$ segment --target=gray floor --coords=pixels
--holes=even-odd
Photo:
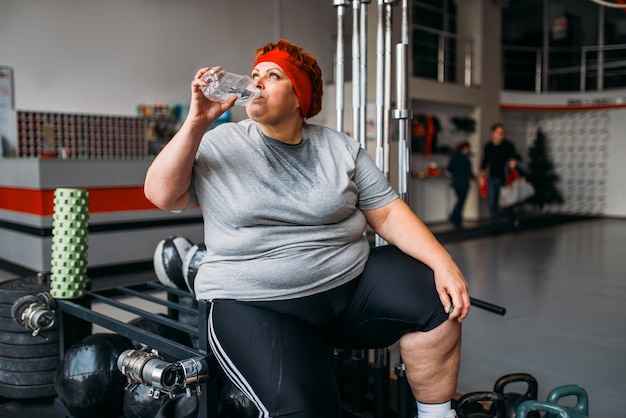
[[[460,392],[491,390],[496,379],[504,374],[522,372],[531,374],[539,381],[539,400],[545,400],[548,392],[558,386],[577,383],[589,393],[590,417],[605,418],[626,417],[626,247],[626,220],[606,219],[573,223],[544,229],[454,243],[446,245],[467,275],[471,296],[507,307],[507,314],[502,317],[477,309],[472,310],[464,325],[462,366],[458,388]]]
[[[462,393],[492,389],[496,379],[505,374],[522,372],[531,374],[539,381],[539,399],[545,400],[547,393],[555,387],[568,384],[578,384],[588,392],[590,401],[590,416],[594,418],[626,418],[626,272],[626,219],[603,219],[567,223],[547,228],[535,228],[513,233],[471,239],[444,243],[466,274],[473,297],[506,307],[507,313],[502,317],[474,307],[464,325],[463,359],[458,390]],[[20,405],[0,405],[0,416],[24,417],[28,416],[53,417],[53,412],[38,412],[33,402]],[[12,278],[11,274],[0,272],[0,280]]]

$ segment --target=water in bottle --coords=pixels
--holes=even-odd
[[[237,96],[236,105],[245,106],[260,95],[260,91],[256,86],[253,80],[248,76],[235,74],[223,71],[217,72],[209,71],[202,76],[202,79],[209,84],[202,88],[203,93],[209,100],[223,102],[233,96]]]

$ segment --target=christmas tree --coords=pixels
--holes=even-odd
[[[535,195],[528,200],[534,206],[542,209],[545,204],[556,203],[564,203],[563,198],[556,185],[560,177],[554,171],[553,165],[547,152],[546,141],[546,137],[540,129],[537,132],[537,136],[533,144],[529,150],[529,174],[527,177],[528,181],[535,187]]]

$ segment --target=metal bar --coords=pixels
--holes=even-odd
[[[537,50],[536,54],[535,73],[535,93],[539,94],[540,92],[541,94],[542,86],[542,57],[541,50]]]
[[[409,160],[409,152],[408,145],[410,142],[410,120],[412,117],[412,112],[409,105],[409,88],[408,65],[409,43],[408,45],[409,33],[408,17],[409,13],[408,0],[403,0],[401,11],[402,18],[401,33],[402,42],[396,45],[396,108],[393,114],[394,118],[398,120],[398,192],[400,196],[405,202],[409,202],[408,196]]]
[[[347,0],[334,0],[333,3],[337,10],[337,27],[336,60],[335,86],[336,88],[336,127],[338,131],[344,131],[344,96],[345,92],[344,87],[345,81],[344,70],[345,72],[344,55],[344,39],[343,41],[345,8],[348,4]]]
[[[384,95],[384,130],[383,134],[384,140],[384,155],[385,163],[383,172],[386,178],[390,178],[391,161],[390,142],[390,123],[391,101],[391,93],[392,55],[392,20],[393,12],[392,8],[394,0],[387,0],[385,3],[384,26],[384,64],[385,68],[384,89],[383,93]]]
[[[85,321],[98,325],[115,332],[132,340],[140,341],[148,346],[164,352],[178,358],[183,359],[200,355],[208,356],[212,356],[212,354],[193,349],[177,342],[158,336],[126,323],[117,320],[79,305],[69,300],[57,300],[57,305],[59,310],[74,316]]]
[[[385,0],[378,0],[378,6],[377,8],[378,14],[376,44],[376,156],[375,156],[377,167],[384,173],[388,172],[385,156],[385,130],[387,118],[385,104],[385,79],[387,75],[385,63],[385,24],[386,16]],[[375,245],[380,246],[384,244],[384,240],[377,234],[375,237]]]
[[[438,38],[437,64],[437,81],[441,83],[445,82],[445,38],[442,34]]]
[[[472,60],[473,56],[473,43],[471,39],[467,39],[465,42],[464,67],[464,84],[467,88],[472,86],[472,76],[473,64]]]
[[[95,294],[91,294],[92,298],[100,302],[119,309],[163,324],[175,328],[183,330],[197,335],[197,329],[185,325],[173,320],[144,310],[115,300],[110,298],[105,297]]]
[[[175,302],[168,301],[163,299],[134,290],[126,288],[117,288],[120,294],[124,295],[131,296],[161,305],[169,308],[173,308],[178,311],[187,313],[192,314],[196,313],[196,310],[179,304]],[[185,295],[189,298],[193,298],[192,294]],[[98,295],[98,299],[102,297]]]
[[[370,0],[361,0],[360,13],[361,22],[360,25],[360,51],[361,55],[360,64],[360,112],[359,119],[361,124],[359,131],[360,136],[358,139],[363,149],[367,149],[367,64],[367,35],[368,4],[372,1]]]
[[[373,388],[373,414],[374,418],[385,418],[387,415],[387,408],[389,401],[389,376],[390,372],[389,361],[389,348],[381,348],[375,350],[374,357],[374,362],[372,370]]]
[[[581,53],[580,78],[579,87],[581,92],[585,92],[586,88],[586,70],[587,72],[586,65],[586,52],[585,48],[581,48]]]
[[[360,414],[364,412],[365,396],[367,376],[366,377],[367,363],[366,355],[367,350],[361,349],[352,350],[351,361],[351,413]]]
[[[410,120],[412,117],[412,112],[408,105],[408,79],[407,75],[408,49],[408,44],[400,43],[396,45],[396,97],[397,107],[393,113],[394,118],[398,120],[398,193],[403,200],[408,203],[408,191],[407,182],[409,174],[409,152],[408,145],[410,141]]]
[[[352,136],[357,140],[359,140],[361,136],[360,132],[361,128],[360,118],[361,114],[360,109],[361,104],[360,89],[361,84],[360,80],[361,76],[360,70],[361,68],[360,15],[360,1],[352,0],[352,20],[353,24],[352,39],[352,98],[353,120],[353,129]]]
[[[385,172],[384,161],[384,121],[385,117],[384,112],[384,80],[385,76],[384,53],[385,48],[384,41],[384,20],[385,8],[384,6],[385,0],[378,0],[378,5],[377,9],[378,13],[376,44],[376,162],[377,166],[381,171]]]
[[[596,76],[597,78],[596,88],[599,92],[604,90],[604,53],[602,49],[600,49],[597,56],[598,68]],[[604,34],[605,30],[605,7],[598,6],[599,10],[598,21],[598,41],[600,47],[604,46],[605,40]]]
[[[542,67],[542,81],[540,91],[548,91],[548,83],[549,43],[550,26],[549,15],[549,4],[548,0],[543,0],[543,45],[542,52],[543,50]]]

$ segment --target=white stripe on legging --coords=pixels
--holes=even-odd
[[[211,304],[209,315],[208,327],[209,343],[213,353],[223,369],[234,385],[255,404],[259,411],[259,418],[270,418],[269,412],[255,393],[251,386],[236,367],[223,349],[216,335],[213,324],[213,304]]]

